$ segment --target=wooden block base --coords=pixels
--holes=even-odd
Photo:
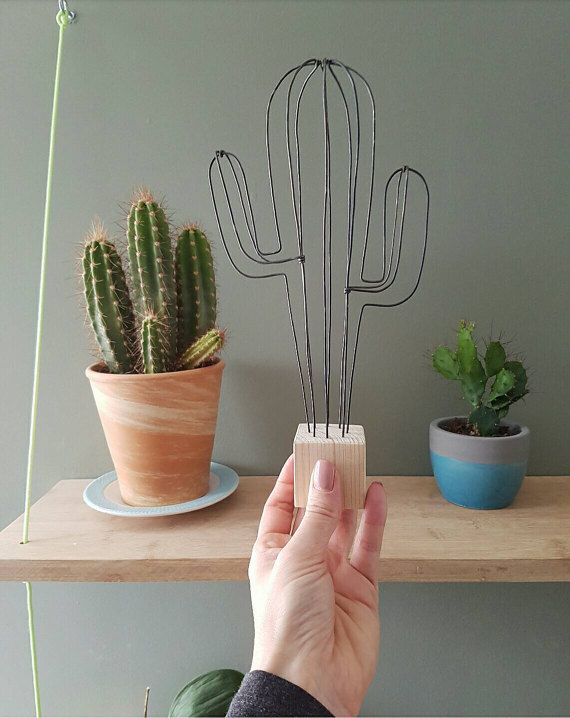
[[[294,490],[295,507],[306,507],[312,471],[317,460],[325,459],[335,464],[341,481],[344,508],[363,508],[366,490],[366,447],[363,426],[353,425],[343,438],[341,428],[329,425],[329,439],[325,435],[325,424],[317,424],[315,437],[305,424],[300,424],[296,433],[293,446],[295,465]]]

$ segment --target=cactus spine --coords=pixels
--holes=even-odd
[[[134,315],[121,262],[114,245],[110,242],[101,226],[95,226],[85,242],[82,264],[83,272],[84,295],[91,324],[103,357],[111,373],[129,373],[135,370],[135,358],[133,350]]]
[[[141,352],[144,374],[162,373],[168,371],[170,359],[169,358],[166,337],[168,333],[159,317],[153,313],[148,313],[143,319],[141,325]]]
[[[217,328],[213,328],[207,332],[186,349],[179,359],[178,364],[181,369],[193,369],[204,365],[211,361],[214,357],[222,348],[225,340],[225,335],[223,331]]]
[[[174,266],[169,227],[163,209],[147,190],[140,190],[133,200],[128,218],[127,237],[135,310],[139,317],[143,317],[148,313],[154,313],[169,331],[164,331],[164,347],[169,365],[174,362],[177,348],[176,335],[176,295],[174,279]]]
[[[201,229],[194,224],[183,227],[176,241],[175,255],[177,291],[178,325],[178,350],[181,354],[198,338],[215,326],[217,306],[216,288],[212,256],[208,239]]]

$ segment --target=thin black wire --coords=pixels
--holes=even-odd
[[[323,63],[322,86],[322,98],[325,170],[324,177],[322,226],[322,266],[323,288],[323,303],[324,307],[323,316],[323,359],[324,381],[325,418],[325,437],[329,439],[330,407],[330,356],[332,313],[332,286],[331,265],[331,227],[330,223],[331,201],[330,134],[328,99],[327,76],[328,63],[325,59]]]
[[[344,68],[351,80],[356,97],[358,97],[354,76],[360,79],[364,85],[370,103],[371,115],[371,155],[370,182],[364,238],[360,272],[360,278],[362,282],[367,283],[367,282],[376,283],[384,278],[385,260],[385,235],[384,233],[382,244],[383,268],[383,274],[380,280],[372,279],[368,279],[364,277],[364,270],[369,239],[375,181],[376,151],[376,133],[377,129],[376,120],[376,105],[374,96],[371,88],[369,84],[362,74],[347,65],[343,65]]]
[[[316,414],[312,359],[310,336],[310,325],[306,275],[302,220],[301,163],[299,137],[299,114],[302,97],[311,78],[320,65],[319,61],[315,61],[312,69],[306,77],[302,85],[295,105],[294,126],[295,149],[296,155],[297,184],[298,196],[295,191],[295,182],[293,172],[293,161],[291,153],[290,126],[291,92],[295,81],[301,69],[309,65],[312,61],[302,64],[294,74],[287,93],[285,122],[286,132],[286,142],[291,194],[293,204],[294,216],[300,260],[300,269],[305,339],[305,355],[312,413],[313,435],[316,435]],[[269,136],[266,136],[266,144],[269,149]],[[269,131],[269,118],[267,118],[266,126]],[[272,188],[272,197],[274,202],[274,193]]]
[[[388,192],[393,179],[398,175],[394,215],[394,221],[392,229],[392,239],[390,245],[390,257],[387,271],[383,273],[383,279],[378,280],[375,286],[352,285],[351,290],[369,293],[379,293],[387,290],[393,285],[397,276],[400,264],[403,240],[409,175],[410,171],[419,174],[414,170],[405,166],[394,171],[390,176],[386,184],[384,193],[383,246],[386,246],[386,221],[387,213],[386,209]],[[392,270],[394,255],[396,255],[396,260],[393,271]],[[404,181],[402,186],[402,177]]]
[[[313,74],[320,65],[320,60],[310,59],[284,74],[277,84],[270,96],[266,112],[266,144],[268,175],[274,222],[278,240],[278,252],[282,245],[275,194],[271,154],[271,106],[279,88],[289,75],[293,75],[287,92],[286,111],[286,140],[287,154],[290,172],[290,186],[297,237],[299,254],[297,258],[299,263],[301,280],[305,343],[305,357],[310,396],[313,433],[316,434],[316,414],[310,334],[309,310],[307,296],[307,288],[302,228],[300,157],[298,137],[298,115],[302,96],[309,81]],[[292,89],[297,77],[302,69],[312,67],[302,86],[296,103],[295,126],[295,140],[297,156],[297,185],[299,193],[299,198],[297,203],[292,167],[290,136],[290,106]]]
[[[326,436],[329,436],[332,327],[333,322],[332,291],[332,199],[331,127],[328,78],[329,72],[341,97],[345,117],[348,161],[346,252],[343,328],[340,364],[338,421],[343,435],[350,430],[350,417],[353,385],[364,311],[371,307],[397,307],[408,301],[417,291],[424,268],[427,246],[430,198],[428,185],[422,174],[407,166],[397,169],[389,176],[384,189],[382,230],[379,238],[381,254],[381,273],[376,277],[365,274],[369,246],[374,193],[376,150],[376,105],[370,85],[359,72],[337,60],[312,58],[293,68],[282,76],[270,95],[266,110],[266,153],[271,203],[276,234],[276,249],[263,250],[260,246],[245,171],[235,154],[219,150],[210,164],[209,181],[216,219],[224,247],[232,265],[242,276],[250,278],[283,277],[286,297],[302,391],[307,427],[316,433],[316,416],[305,256],[299,115],[305,91],[318,68],[322,71],[321,95],[324,142],[324,175],[322,225],[323,328],[324,332],[323,368]],[[413,288],[404,298],[393,302],[366,302],[360,309],[351,353],[351,295],[379,294],[394,285],[399,271],[402,255],[410,174],[419,177],[426,194],[425,227],[419,267]],[[283,258],[283,243],[278,214],[273,173],[271,121],[273,103],[280,88],[289,77],[285,103],[285,136],[291,198],[298,254]],[[358,82],[364,85],[371,114],[370,137],[370,171],[366,173],[368,194],[363,203],[366,209],[358,282],[351,283],[352,258],[355,244],[359,169],[362,136],[361,127],[361,109]],[[234,259],[223,231],[212,176],[214,165],[217,169],[230,220],[238,246],[245,258],[269,270],[276,265],[283,267],[283,271],[252,274],[240,269]],[[306,368],[307,375],[305,379],[293,310],[287,269],[293,261],[298,263],[300,272]],[[246,229],[255,255],[249,253],[241,240],[222,165],[223,160],[232,174]],[[389,239],[387,230],[388,218],[387,208],[389,191],[396,182],[394,216]],[[291,145],[291,112],[294,103],[293,128],[294,150]],[[310,392],[310,412],[307,397],[306,382]],[[349,92],[344,89],[343,82],[349,83]],[[343,75],[344,81],[340,80],[335,68]]]
[[[394,302],[378,303],[380,302],[367,302],[361,308],[357,324],[354,346],[352,354],[345,424],[350,427],[350,415],[352,399],[353,382],[355,373],[357,353],[363,316],[365,310],[371,307],[390,308],[400,306],[410,300],[414,295],[418,289],[424,269],[427,249],[429,225],[430,201],[430,195],[429,188],[424,176],[419,171],[408,167],[401,170],[406,169],[415,175],[421,180],[426,196],[425,224],[423,235],[423,241],[421,257],[419,267],[414,285],[411,290],[404,298]],[[350,291],[361,292],[367,291],[357,287],[351,287]],[[396,173],[393,173],[390,178],[391,179]],[[402,226],[404,221],[404,217],[402,217]]]
[[[284,272],[275,272],[262,275],[254,275],[240,269],[234,259],[225,237],[216,198],[212,175],[212,169],[216,164],[223,185],[228,209],[236,238],[243,252],[243,247],[236,227],[230,202],[220,163],[220,157],[224,155],[224,151],[216,151],[215,155],[210,164],[208,173],[210,190],[219,233],[226,253],[230,262],[236,271],[244,277],[254,279],[278,277],[282,277],[284,282],[287,307],[293,338],[296,360],[300,379],[305,416],[308,429],[310,428],[310,424],[305,384],[301,362],[297,334],[292,307],[288,278]],[[266,265],[270,265],[277,262],[267,261]],[[300,258],[292,258],[284,261],[292,261]]]
[[[265,255],[260,250],[257,237],[257,233],[254,216],[252,211],[250,195],[244,170],[238,158],[230,153],[223,154],[227,159],[233,175],[236,187],[240,200],[247,230],[255,252],[261,258],[265,259]],[[238,164],[244,187],[243,191],[237,174],[234,165],[234,161]]]
[[[387,214],[384,210],[383,218],[382,259],[382,275],[378,278],[368,278],[364,276],[364,272],[369,241],[375,178],[376,148],[376,106],[374,96],[369,84],[362,74],[350,67],[334,60],[334,64],[343,68],[350,79],[353,89],[355,98],[357,117],[359,117],[358,106],[358,94],[354,80],[354,76],[360,79],[364,85],[371,106],[371,153],[370,186],[368,197],[367,213],[360,272],[360,280],[364,283],[382,285],[391,271],[394,248],[394,234],[390,248],[390,261],[386,265],[386,222]],[[391,179],[405,168],[401,168],[395,171],[390,177],[385,186],[385,200]],[[396,195],[396,217],[398,213],[398,204],[400,195],[399,190]]]
[[[349,288],[354,234],[359,159],[360,155],[360,115],[357,91],[352,77],[343,64],[333,60],[330,69],[342,99],[345,112],[345,117],[347,128],[348,158],[347,224],[347,242],[344,293],[344,304],[343,327],[339,379],[339,401],[338,422],[344,436],[346,428],[342,418],[344,411],[346,374],[349,308]],[[352,85],[356,117],[356,143],[353,153],[353,135],[349,105],[341,84],[332,66],[343,68]]]
[[[319,60],[308,60],[283,75],[272,92],[267,106],[266,117],[266,142],[268,174],[272,207],[278,247],[274,250],[263,251],[258,242],[251,202],[244,171],[238,158],[232,153],[221,151],[216,153],[218,169],[234,233],[240,249],[245,257],[259,264],[286,264],[295,259],[299,263],[301,277],[303,304],[306,362],[311,401],[311,418],[313,425],[313,433],[316,433],[316,413],[310,339],[309,318],[302,234],[302,220],[300,200],[298,213],[295,198],[294,180],[291,173],[291,189],[297,230],[299,254],[295,257],[290,257],[283,259],[268,259],[282,251],[282,242],[276,203],[271,154],[270,129],[270,116],[272,102],[279,88],[288,76],[293,75],[289,88],[286,107],[287,133],[287,150],[290,168],[292,163],[289,135],[290,100],[293,85],[302,68],[313,68],[305,79],[296,106],[295,128],[297,154],[298,184],[300,196],[300,157],[298,135],[298,115],[302,95],[311,76],[320,65]],[[245,248],[240,237],[225,180],[220,163],[220,157],[227,157],[233,175],[241,205],[246,227],[257,258],[250,255]],[[295,351],[299,365],[300,357],[297,335],[293,318],[288,280],[286,286],[288,307],[292,324]],[[307,422],[309,427],[309,415],[306,399],[305,381],[300,367],[300,375]],[[245,201],[232,159],[237,162],[245,186]],[[210,184],[213,201],[216,202],[213,184]],[[223,242],[227,254],[229,248],[223,236]],[[221,222],[217,223],[221,232]]]
[[[309,80],[321,63],[316,60],[309,60],[284,74],[271,94],[266,113],[266,141],[268,174],[274,221],[277,238],[277,249],[265,252],[260,248],[255,227],[255,223],[245,173],[238,158],[231,153],[220,153],[228,158],[238,192],[247,230],[258,258],[251,257],[244,248],[237,231],[225,180],[222,173],[221,178],[235,235],[241,250],[248,258],[263,264],[282,250],[281,233],[276,205],[271,153],[270,131],[271,127],[270,116],[272,103],[277,91],[286,78],[292,75],[287,95],[286,112],[286,129],[287,151],[290,173],[290,183],[299,253],[295,258],[276,259],[272,262],[284,264],[294,259],[298,261],[300,268],[303,304],[305,344],[305,354],[310,395],[313,434],[316,432],[316,412],[310,337],[309,314],[302,233],[300,157],[298,134],[298,116],[301,99]],[[302,85],[296,105],[295,124],[295,141],[297,153],[297,181],[299,193],[299,208],[298,208],[293,175],[290,138],[290,106],[292,89],[296,79],[303,68],[312,68]],[[244,201],[244,197],[231,158],[235,159],[239,166],[245,187],[245,193],[247,201],[247,210]],[[295,352],[299,354],[296,332],[294,332]],[[305,398],[305,382],[301,371],[302,390]],[[290,295],[287,298],[288,306],[291,307]]]
[[[270,115],[272,103],[280,87],[288,76],[299,71],[303,68],[312,65],[318,66],[321,62],[316,59],[310,59],[306,61],[288,71],[282,76],[273,90],[268,101],[266,112],[266,150],[268,174],[273,215],[278,244],[277,249],[272,252],[264,253],[268,256],[281,252],[282,246],[281,235],[279,225],[275,195],[271,155],[270,130]]]

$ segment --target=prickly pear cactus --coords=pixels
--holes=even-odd
[[[480,436],[492,436],[497,430],[501,419],[506,416],[511,405],[523,398],[528,393],[527,384],[527,373],[522,363],[517,360],[508,360],[505,349],[500,341],[491,341],[488,345],[482,362],[473,336],[474,324],[466,321],[461,321],[457,332],[457,347],[455,351],[446,346],[438,346],[432,356],[432,363],[435,370],[447,379],[459,381],[462,389],[463,397],[471,406],[469,422]]]
[[[121,261],[115,247],[109,240],[101,225],[95,225],[85,241],[82,263],[84,294],[89,319],[103,358],[111,373],[131,373],[135,370],[136,355],[134,337],[135,323],[133,310]]]
[[[178,329],[178,350],[181,354],[197,339],[215,326],[217,307],[216,287],[212,255],[209,242],[204,232],[195,224],[184,226],[176,241],[175,256],[177,291]]]
[[[191,369],[200,367],[210,362],[223,346],[225,341],[225,334],[221,329],[214,328],[195,341],[180,357],[178,366],[182,369]]]

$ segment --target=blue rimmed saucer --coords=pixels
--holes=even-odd
[[[86,504],[97,511],[113,515],[125,517],[147,517],[170,516],[199,510],[217,503],[228,497],[236,490],[239,483],[239,477],[234,470],[224,465],[212,462],[208,493],[201,497],[187,502],[163,506],[151,507],[134,507],[123,502],[121,498],[115,471],[108,472],[90,483],[84,490],[83,497]]]

